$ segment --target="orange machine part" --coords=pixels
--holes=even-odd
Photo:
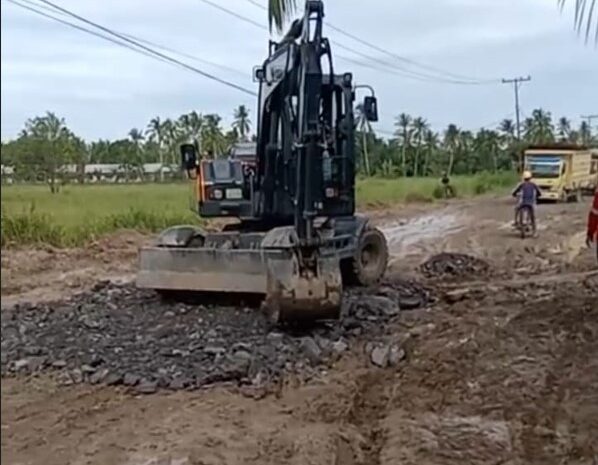
[[[204,174],[203,167],[203,161],[202,163],[201,161],[198,169],[197,182],[197,198],[200,203],[204,201],[206,197],[205,188]]]

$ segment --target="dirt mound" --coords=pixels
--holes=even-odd
[[[305,380],[317,374],[319,366],[327,364],[349,348],[350,338],[379,332],[383,324],[399,314],[401,299],[409,297],[409,305],[422,305],[428,301],[422,289],[418,297],[416,284],[396,284],[397,289],[387,286],[382,289],[347,293],[344,304],[342,320],[307,328],[284,329],[271,327],[264,315],[256,308],[176,302],[158,299],[154,293],[139,290],[130,285],[119,285],[104,283],[92,291],[55,303],[20,305],[2,311],[2,375],[32,373],[49,369],[57,372],[63,385],[83,382],[129,385],[144,393],[151,393],[160,388],[192,389],[215,383],[230,382],[246,385],[262,386],[288,372],[300,374]]]
[[[426,260],[420,267],[422,274],[428,278],[454,277],[475,276],[486,275],[491,268],[488,263],[478,258],[469,255],[457,253],[440,253]]]

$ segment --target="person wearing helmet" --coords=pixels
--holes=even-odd
[[[535,232],[536,228],[536,221],[535,208],[537,200],[541,196],[541,192],[537,185],[532,180],[532,173],[526,170],[523,174],[523,181],[515,189],[512,193],[513,197],[519,196],[519,202],[515,210],[515,225],[518,224],[519,213],[522,207],[529,207],[532,225]]]

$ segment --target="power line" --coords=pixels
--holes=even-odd
[[[434,72],[438,74],[452,77],[452,80],[445,77],[428,75],[415,71],[402,68],[398,68],[405,72],[410,72],[421,77],[425,77],[432,79],[442,80],[446,82],[458,84],[483,84],[496,83],[501,82],[497,79],[482,80],[461,75],[444,70],[439,68],[424,64],[409,58],[401,56],[393,52],[371,43],[330,23],[325,21],[326,26],[339,33],[368,47],[385,54],[396,60]],[[246,0],[251,4],[263,10],[268,10],[265,6],[254,0]],[[348,49],[348,47],[332,42],[337,46]],[[379,61],[368,55],[365,55],[366,58]],[[383,62],[386,65],[397,66]],[[356,51],[349,49],[355,53],[359,54]]]
[[[330,39],[330,41],[334,46],[348,51],[368,60],[375,62],[378,66],[378,70],[391,74],[421,81],[447,83],[466,85],[474,85],[483,84],[483,82],[474,82],[451,79],[452,78],[442,78],[403,68],[396,64],[376,58]],[[202,2],[245,22],[265,31],[269,32],[268,27],[243,15],[216,4],[210,0],[199,0]],[[351,62],[359,66],[370,69],[375,67],[370,63],[364,63],[354,59],[336,55],[342,60]],[[267,8],[253,0],[248,0],[249,3],[263,10]]]
[[[120,31],[115,31],[120,34],[129,38],[168,52],[205,64],[228,71],[235,73],[244,77],[248,77],[247,73],[241,71],[237,69],[215,62],[201,58],[195,55],[192,55],[140,37]],[[26,8],[38,14],[41,14],[41,12],[33,10],[39,8],[68,17],[66,13],[62,12],[43,4],[39,4],[31,0],[19,0],[20,3],[25,3],[35,8]],[[107,36],[100,35],[88,29],[77,26],[67,21],[62,21],[55,17],[50,15],[41,15],[48,18],[93,34],[99,37],[107,39]]]
[[[587,121],[588,127],[590,134],[592,133],[592,122],[594,119],[598,119],[598,114],[591,114],[589,115],[580,115],[580,118]]]
[[[258,27],[267,31],[270,30],[263,24],[246,17],[231,10],[221,6],[209,0],[199,0],[209,5],[226,13],[235,17],[240,20]]]
[[[520,140],[521,138],[520,131],[521,133],[520,120],[519,93],[519,88],[521,83],[531,81],[531,77],[529,75],[526,77],[518,77],[510,79],[502,79],[502,83],[509,84],[513,84],[515,97],[515,105],[516,123],[516,127],[517,139]]]
[[[96,32],[90,29],[86,28],[65,20],[63,20],[57,17],[43,12],[23,4],[15,0],[5,0],[8,2],[39,15],[73,28],[83,32],[85,32],[95,36],[106,40],[123,47],[141,54],[153,59],[157,59],[164,62],[167,62],[145,51],[137,49],[126,43],[117,40],[105,35]]]
[[[470,81],[470,84],[495,83],[499,80],[481,80],[460,75],[431,66],[419,63],[416,61],[396,54],[364,40],[333,25],[326,21],[326,25],[337,32],[358,42],[402,62],[438,73],[448,75],[446,76],[451,76],[457,80]]]
[[[47,0],[40,0],[41,2],[83,22],[101,30],[152,54],[179,66],[227,86],[242,92],[253,96],[257,96],[256,92],[206,72],[198,68],[176,59],[155,50],[136,41],[114,31],[106,27],[85,18],[67,9],[61,7]]]

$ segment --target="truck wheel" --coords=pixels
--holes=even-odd
[[[379,281],[383,276],[387,266],[388,260],[388,248],[386,239],[382,232],[375,228],[367,228],[363,231],[354,257],[343,261],[341,265],[344,281],[348,284],[365,286],[369,286]]]

